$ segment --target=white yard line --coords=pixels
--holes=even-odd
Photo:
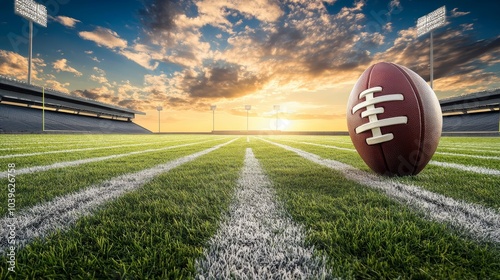
[[[447,147],[443,147],[439,146],[438,149],[439,150],[451,150],[466,151],[471,152],[486,153],[484,152],[498,154],[500,153],[500,151],[496,150],[488,149],[489,148],[481,149],[477,149],[465,148]]]
[[[474,166],[458,164],[454,163],[442,162],[431,160],[429,164],[447,168],[459,169],[457,170],[472,172],[480,174],[491,175],[500,176],[500,170],[483,167]]]
[[[218,231],[209,242],[209,248],[204,253],[203,257],[196,262],[197,279],[325,279],[330,272],[325,268],[325,259],[313,256],[313,248],[306,246],[304,240],[305,234],[303,228],[295,223],[280,203],[276,202],[275,193],[271,187],[271,183],[260,166],[251,149],[247,147],[244,165],[228,216],[224,219]]]
[[[467,157],[479,159],[485,159],[496,160],[500,160],[500,157],[496,156],[483,156],[477,155],[461,154],[445,152],[437,152],[434,154],[447,155],[452,156]]]
[[[9,245],[7,237],[9,229],[9,225],[14,225],[16,233],[16,247],[21,248],[34,239],[38,237],[43,237],[54,230],[66,228],[78,219],[83,216],[91,214],[95,209],[103,204],[120,196],[127,192],[137,189],[159,175],[183,164],[191,161],[203,155],[207,154],[238,139],[234,139],[230,141],[196,153],[173,160],[167,163],[158,165],[154,167],[134,173],[122,175],[74,193],[58,197],[48,202],[42,203],[15,213],[14,219],[7,216],[0,218],[0,255],[5,254]]]
[[[483,167],[451,163],[435,161],[434,160],[429,162],[429,164],[446,168],[451,168],[460,170],[470,172],[487,175],[491,175],[500,176],[500,170]],[[291,142],[304,144],[329,148],[348,151],[352,152],[356,152],[356,150],[352,149],[334,146],[328,145],[319,144],[307,142],[301,142],[289,140],[287,141]],[[458,154],[445,153],[447,154],[461,156],[466,156],[477,157],[475,156]],[[440,153],[436,152],[436,154],[444,154]]]
[[[130,147],[138,146],[151,145],[156,143],[141,143],[139,144],[130,144],[124,145],[106,146],[95,147],[85,148],[76,149],[58,150],[54,150],[42,152],[31,153],[6,155],[0,156],[0,159],[9,158],[23,157],[34,156],[50,154],[63,153],[68,153],[86,151],[98,150],[107,149],[117,148]]]
[[[458,228],[464,229],[472,235],[479,239],[484,239],[499,243],[500,241],[500,213],[492,209],[479,205],[453,199],[440,194],[434,193],[423,189],[417,186],[403,184],[393,180],[357,169],[351,166],[334,160],[324,159],[316,155],[288,146],[260,138],[263,141],[293,152],[304,158],[316,163],[339,171],[348,179],[359,183],[369,187],[383,191],[390,197],[400,202],[411,206],[420,210],[434,220],[448,223]]]
[[[178,145],[155,149],[149,149],[120,154],[111,155],[107,156],[100,157],[90,158],[79,160],[63,162],[58,162],[53,164],[41,166],[36,166],[24,168],[16,170],[16,175],[27,174],[46,171],[57,168],[63,168],[75,166],[88,163],[96,162],[128,156],[146,153],[162,151],[177,148],[183,147],[200,144],[212,141],[219,140],[221,139],[212,139],[214,140],[209,140],[198,142]],[[8,176],[7,172],[0,172],[0,179]]]

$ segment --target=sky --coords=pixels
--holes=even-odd
[[[357,79],[370,65],[383,61],[405,65],[429,81],[430,34],[417,37],[416,24],[418,18],[444,5],[447,11],[445,25],[434,31],[434,90],[439,99],[492,89],[500,88],[500,19],[495,1],[339,0],[316,1],[294,0],[129,0],[117,1],[37,0],[46,6],[49,15],[47,28],[34,24],[32,84],[49,87],[63,92],[145,112],[147,115],[137,115],[134,121],[156,133],[160,119],[162,132],[192,132],[218,130],[247,130],[259,130],[278,129],[286,131],[345,131],[347,127],[345,116],[348,96]],[[14,0],[0,0],[0,74],[26,81],[28,65],[28,21],[14,13]],[[210,105],[217,105],[215,112],[210,111]],[[160,113],[155,109],[159,106],[164,107]],[[252,105],[247,113],[244,105]]]

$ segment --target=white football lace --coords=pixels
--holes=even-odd
[[[374,106],[380,103],[394,101],[400,101],[404,100],[404,96],[401,94],[391,94],[374,97],[374,92],[382,92],[382,87],[378,86],[363,90],[359,95],[359,99],[365,98],[365,100],[352,108],[352,114],[361,109],[366,107],[366,110],[360,114],[362,118],[368,117],[369,122],[359,126],[355,129],[357,135],[370,129],[372,133],[372,137],[367,138],[365,142],[369,145],[372,145],[390,141],[395,136],[391,133],[382,134],[381,129],[379,128],[393,125],[406,124],[409,119],[405,116],[401,116],[388,118],[379,120],[377,116],[385,111],[383,107],[376,107]]]

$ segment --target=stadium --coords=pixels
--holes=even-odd
[[[129,133],[136,134],[150,133],[152,132],[132,122],[136,114],[144,114],[144,113],[99,102],[79,97],[75,97],[50,89],[44,89],[15,80],[0,76],[0,105],[2,109],[0,113],[0,133],[39,133],[43,132],[62,133],[112,133],[125,134]],[[496,89],[440,100],[443,116],[443,135],[485,135],[490,136],[499,135],[500,111],[500,89]],[[212,133],[223,134],[234,134],[238,131],[212,131]],[[332,132],[324,132],[318,134],[340,134]],[[254,134],[262,134],[262,131],[253,131]],[[292,131],[288,134],[305,134]],[[270,130],[267,134],[277,132]]]
[[[88,4],[57,0],[46,5],[54,32],[39,31],[34,40],[57,38],[59,46],[40,47],[48,54],[35,54],[25,83],[27,59],[0,44],[0,261],[0,279],[500,279],[500,96],[496,40],[475,41],[458,49],[449,49],[472,38],[454,31],[472,31],[476,27],[462,22],[468,10],[488,16],[487,12],[466,6],[449,7],[447,23],[436,36],[436,85],[432,92],[433,67],[428,65],[429,39],[416,39],[416,18],[432,10],[419,4],[393,0],[382,5],[354,1],[346,6],[330,1],[249,2],[248,7],[225,1],[161,1],[124,3],[88,13]],[[394,130],[371,126],[365,135],[387,137],[388,130],[394,133],[388,143],[376,147],[387,154],[419,141],[420,147],[393,161],[402,169],[409,161],[421,164],[424,152],[432,155],[418,174],[385,174],[372,169],[345,127],[347,98],[357,78],[369,66],[383,59],[399,59],[405,54],[420,81],[408,79],[414,91],[424,89],[439,97],[439,120],[430,124],[442,124],[435,151],[425,146],[427,135],[420,130],[421,139],[400,139]],[[375,124],[390,107],[356,97],[359,114]],[[354,95],[372,94],[376,87],[367,85]],[[336,42],[348,42],[347,34],[357,40],[346,49]],[[406,27],[399,15],[413,17]],[[419,108],[421,124],[428,111]],[[292,125],[279,127],[279,117]],[[45,6],[27,1],[39,11]],[[0,23],[0,31],[13,28]],[[118,19],[108,16],[112,7]],[[258,67],[259,75],[252,76],[253,67]],[[401,32],[392,29],[399,21]],[[481,46],[490,51],[479,55]],[[452,59],[459,52],[460,63]],[[213,63],[206,56],[219,58]],[[352,58],[363,62],[355,66]],[[363,49],[355,52],[360,41]]]

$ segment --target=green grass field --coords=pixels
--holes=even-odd
[[[0,279],[201,279],[196,266],[220,224],[232,210],[230,206],[244,165],[245,150],[250,147],[273,186],[277,199],[293,220],[305,229],[305,243],[314,248],[316,257],[324,258],[330,278],[473,279],[500,279],[500,175],[500,138],[473,138],[443,137],[431,163],[418,176],[386,179],[373,174],[357,154],[348,136],[270,136],[264,137],[191,135],[0,135],[0,233]],[[427,209],[424,201],[408,202],[370,185],[370,179],[374,184],[396,184],[416,187],[419,192],[436,194],[446,204],[448,200],[489,215],[479,218],[478,230],[467,220],[455,222],[440,212],[441,203]],[[348,177],[343,172],[314,162],[295,152],[293,148],[322,157],[325,162],[331,160],[346,164],[358,171],[359,180]],[[15,222],[15,272],[9,271],[9,225]],[[9,193],[15,194],[15,210],[8,207]],[[9,178],[15,178],[15,192],[9,192]],[[459,206],[444,209],[462,214]],[[8,177],[8,170],[14,163],[16,169]]]

